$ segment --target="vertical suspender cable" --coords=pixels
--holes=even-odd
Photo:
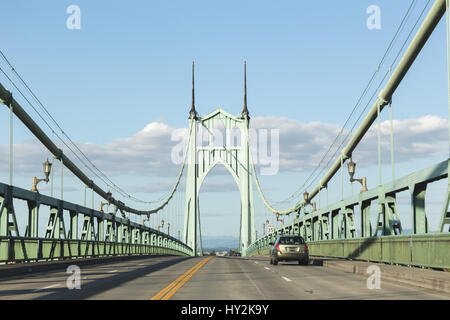
[[[395,179],[395,171],[394,152],[394,145],[393,128],[393,124],[392,105],[392,97],[389,104],[390,110],[390,137],[391,159],[392,177],[392,181],[396,180]]]
[[[10,150],[9,169],[9,184],[13,186],[13,105],[11,102],[9,106],[10,110]],[[13,87],[13,79],[14,69],[12,66],[11,69],[12,73],[11,78],[11,95],[12,97]]]
[[[51,170],[51,187],[50,185],[51,189],[51,197],[53,197],[53,192],[54,182],[53,178],[54,180],[54,165],[53,167],[55,157],[56,156],[52,155],[52,166],[50,170]]]
[[[449,122],[449,137],[450,135],[450,12],[449,14],[450,6],[450,0],[446,0],[446,34],[447,54],[447,62],[448,82],[448,102]],[[450,139],[449,141],[449,159],[450,157]],[[449,176],[449,186],[450,184],[450,174]]]
[[[63,200],[63,170],[64,166],[62,156],[60,161],[61,167],[61,190],[60,192],[61,196],[61,200]]]
[[[86,201],[86,197],[87,187],[88,186],[84,185],[84,207],[86,207],[87,202]]]
[[[343,192],[344,194],[343,189],[343,157],[342,153],[340,157],[341,167],[341,199],[339,200],[343,200],[344,196],[343,198]]]
[[[447,91],[448,99],[448,109],[449,117],[448,121],[449,129],[449,138],[450,136],[450,12],[449,14],[450,6],[450,0],[446,0],[446,34],[447,56],[447,60],[448,92]],[[450,190],[450,174],[448,174],[448,189],[446,190]],[[449,151],[448,156],[450,159],[450,139],[449,142]],[[447,208],[446,207],[444,212],[445,212],[449,209]],[[448,172],[450,172],[450,167],[449,165]],[[441,232],[443,231],[442,229]]]
[[[380,103],[378,103],[377,106],[377,118],[378,122],[377,127],[377,145],[378,161],[379,181],[379,185],[383,184],[382,183],[381,161],[381,124],[380,107]]]
[[[378,122],[377,127],[377,145],[378,161],[379,181],[379,185],[383,184],[382,183],[382,179],[381,164],[381,128],[380,103],[378,103],[377,106],[377,118]],[[380,84],[378,83],[379,75],[379,67],[377,70],[377,81],[378,87]]]

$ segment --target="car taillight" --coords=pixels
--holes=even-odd
[[[278,243],[276,246],[276,250],[279,251],[280,251],[280,248]]]
[[[307,252],[308,251],[308,247],[305,243],[305,252]]]

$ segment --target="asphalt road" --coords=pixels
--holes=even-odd
[[[145,259],[132,260],[93,266],[81,267],[80,281],[81,289],[67,289],[67,280],[70,275],[65,270],[44,272],[18,277],[0,279],[0,299],[128,299],[139,300],[143,299],[222,300],[266,300],[331,299],[450,299],[449,295],[428,290],[394,284],[381,280],[381,289],[368,289],[366,283],[367,277],[311,265],[304,266],[293,263],[280,262],[278,266],[271,266],[267,259],[257,258],[249,259],[242,257],[216,257],[209,259],[203,257],[191,258],[169,257],[153,257]]]

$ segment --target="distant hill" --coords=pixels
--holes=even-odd
[[[205,251],[227,251],[230,249],[237,250],[238,246],[239,238],[231,236],[202,236],[202,246]],[[403,235],[407,235],[411,234],[411,229],[403,229]]]
[[[209,251],[213,250],[218,251],[227,251],[230,249],[237,249],[238,247],[239,238],[230,236],[202,236],[202,246],[204,250]]]

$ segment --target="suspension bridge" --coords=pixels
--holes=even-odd
[[[320,269],[320,267],[272,269],[265,263],[272,243],[281,234],[298,234],[306,240],[310,256],[320,260],[365,262],[415,267],[410,272],[424,275],[433,269],[450,270],[450,213],[448,209],[450,195],[449,158],[401,177],[395,177],[392,110],[394,94],[442,18],[446,14],[447,48],[449,36],[448,0],[436,0],[420,17],[422,21],[415,34],[410,33],[390,67],[382,75],[379,67],[369,83],[382,76],[355,130],[339,133],[341,140],[336,139],[307,182],[290,197],[294,204],[287,208],[266,198],[253,158],[250,109],[247,105],[247,71],[244,62],[244,100],[242,112],[236,116],[220,108],[206,115],[198,115],[195,103],[194,62],[192,66],[192,99],[182,160],[176,181],[165,197],[154,201],[143,200],[133,196],[120,187],[101,171],[63,130],[2,52],[2,58],[11,71],[1,69],[6,83],[0,83],[0,100],[10,117],[10,159],[3,159],[10,167],[9,181],[0,182],[0,264],[0,275],[9,275],[0,282],[0,298],[62,298],[73,299],[96,298],[114,299],[118,298],[191,299],[296,299],[349,297],[358,298],[367,293],[355,275]],[[199,193],[205,178],[217,164],[223,166],[236,183],[240,196],[239,249],[243,257],[203,258]],[[50,160],[43,158],[43,178],[33,177],[28,190],[13,184],[14,149],[13,122],[18,120],[33,134],[50,155]],[[371,127],[378,133],[378,164],[380,179],[377,183],[368,184],[366,177],[356,178],[354,152]],[[390,113],[392,181],[381,183],[381,148],[380,133],[381,113],[387,109]],[[443,196],[437,232],[431,232],[425,205],[428,185],[440,180],[448,182]],[[409,289],[390,283],[372,297],[442,298],[447,295]],[[84,265],[81,278],[86,290],[67,290],[65,283],[66,273],[62,271],[44,271],[57,265]],[[84,202],[76,203],[64,200],[64,172],[68,171],[84,186]],[[410,195],[410,215],[411,233],[404,233],[397,203],[397,195],[406,190]],[[61,172],[60,196],[54,195],[53,176],[58,165]],[[361,183],[361,192],[344,197],[345,184]],[[329,192],[340,196],[338,202],[320,204],[321,196]],[[42,128],[24,108],[24,104],[37,111],[46,128]],[[45,182],[51,184],[49,196],[39,191]],[[305,276],[310,278],[303,289],[294,284]],[[38,266],[41,273],[36,276],[27,273]],[[282,222],[269,232],[268,226],[274,221]],[[337,189],[329,189],[331,180],[337,181]],[[105,264],[91,264],[95,259],[109,262]],[[198,280],[192,287],[188,286],[191,277]],[[31,281],[32,287],[28,289],[23,277]],[[341,289],[354,282],[354,289]],[[119,260],[131,256],[139,260]],[[262,223],[263,231],[258,234],[257,229]],[[438,276],[448,280],[442,271]],[[375,225],[370,217],[375,213]]]

